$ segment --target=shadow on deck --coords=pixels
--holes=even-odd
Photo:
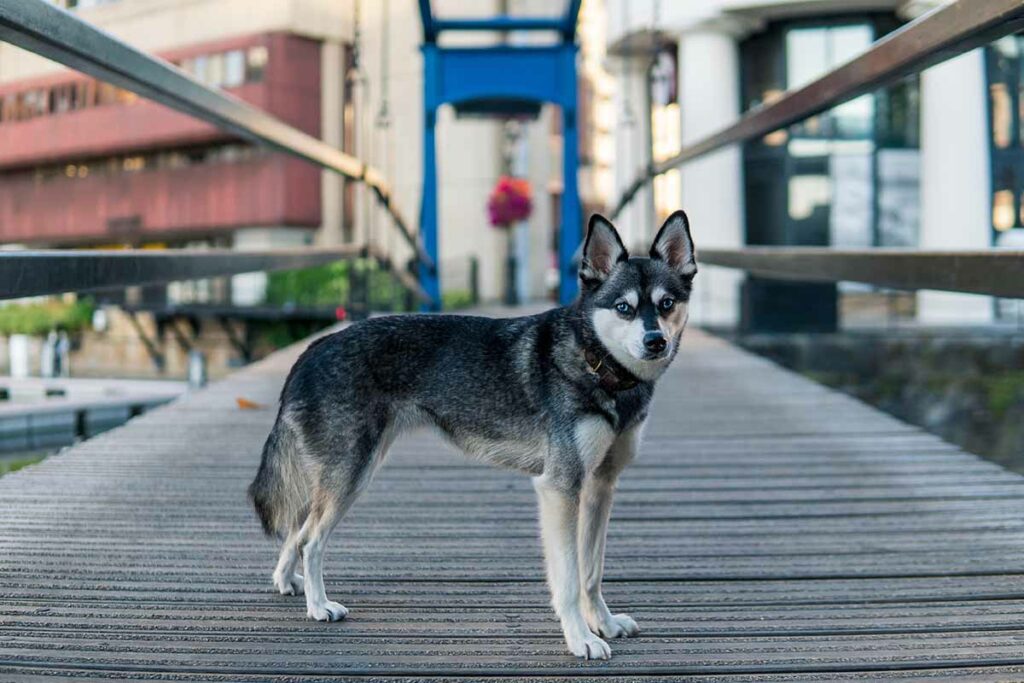
[[[864,680],[884,677],[987,680],[1024,679],[1024,480],[875,410],[694,330],[659,391],[641,458],[624,475],[611,526],[606,593],[612,607],[633,613],[645,631],[637,640],[615,641],[610,662],[579,662],[567,655],[546,596],[530,481],[467,461],[430,434],[420,434],[396,443],[389,462],[332,539],[327,566],[328,592],[352,609],[349,620],[331,625],[306,621],[303,600],[279,596],[269,584],[275,546],[263,537],[245,495],[275,410],[238,410],[238,396],[272,405],[298,348],[285,350],[212,386],[0,481],[0,680],[40,680],[52,677],[240,681],[358,677],[377,680],[504,678],[670,680],[700,673],[707,680]]]

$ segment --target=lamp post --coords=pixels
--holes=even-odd
[[[518,222],[527,220],[532,212],[532,192],[529,182],[525,179],[505,175],[500,178],[492,191],[488,201],[488,212],[491,225],[505,231],[507,242],[506,290],[504,300],[506,304],[512,305],[519,304],[516,283],[516,271],[517,267],[515,226]]]

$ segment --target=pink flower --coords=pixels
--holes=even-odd
[[[507,176],[501,176],[491,193],[488,202],[488,212],[491,225],[497,227],[509,227],[514,223],[529,218],[532,211],[532,191],[529,180]]]

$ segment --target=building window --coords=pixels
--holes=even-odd
[[[677,54],[679,49],[674,43],[661,48],[655,56],[649,74],[651,101],[651,123],[652,157],[654,162],[663,161],[677,154],[681,148],[681,113],[677,90],[678,78]],[[657,224],[664,220],[682,204],[682,177],[679,169],[672,169],[654,178],[653,195]]]
[[[114,3],[120,0],[50,0],[56,5],[70,9],[87,8]]]
[[[269,55],[266,46],[258,45],[245,49],[235,49],[229,51],[191,56],[180,60],[179,67],[205,85],[222,88],[234,88],[250,82],[262,81]]]
[[[994,244],[1020,244],[1017,231],[1024,229],[1024,111],[1024,101],[1021,91],[1024,86],[1024,68],[1021,63],[1024,50],[1024,36],[1006,36],[986,48],[986,61],[989,95],[989,123],[991,147],[992,188],[991,215]]]
[[[0,95],[0,123],[24,121],[40,116],[64,114],[89,107],[116,104],[131,104],[138,100],[138,96],[134,93],[100,81],[78,79],[74,81],[45,88],[36,88]],[[179,68],[206,85],[223,88],[234,88],[249,82],[262,81],[268,58],[268,49],[264,46],[254,46],[249,48],[194,56],[182,59],[178,63]]]
[[[886,90],[865,95],[745,145],[744,158],[746,181],[747,239],[750,244],[833,245],[851,247],[916,245],[918,218],[918,93],[916,80],[909,79]],[[805,20],[770,24],[766,30],[741,44],[743,105],[747,110],[777,100],[785,92],[805,85],[866,50],[878,38],[899,25],[892,15],[863,15],[833,20]]]
[[[219,145],[156,151],[82,160],[74,163],[58,163],[27,170],[22,169],[0,172],[0,182],[12,181],[27,176],[31,177],[38,183],[60,180],[116,176],[154,170],[176,170],[208,165],[242,163],[261,158],[264,153],[259,147],[243,143],[228,143]]]
[[[246,73],[245,80],[248,82],[259,82],[263,80],[265,71],[269,58],[268,49],[264,46],[253,46],[248,49],[246,57]]]
[[[246,79],[246,62],[245,53],[241,50],[233,50],[225,54],[224,59],[224,77],[222,85],[226,88],[233,88],[242,85]]]

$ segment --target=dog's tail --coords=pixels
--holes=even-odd
[[[281,412],[264,445],[260,468],[248,491],[264,530],[267,534],[282,537],[299,529],[308,513],[310,496],[310,483],[301,459],[300,439]]]

